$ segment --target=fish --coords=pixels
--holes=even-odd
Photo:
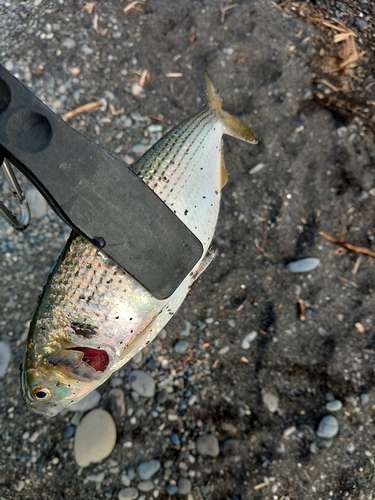
[[[214,258],[215,252],[211,246],[219,214],[221,190],[229,178],[224,164],[222,135],[226,134],[255,145],[259,141],[250,128],[241,121],[223,109],[223,103],[206,72],[205,77],[206,103],[202,110],[185,119],[154,144],[132,167],[134,171],[186,225],[202,243],[203,249],[202,257],[170,297],[163,300],[156,298],[129,274],[84,238],[73,231],[66,244],[42,292],[29,329],[21,375],[21,391],[27,408],[46,417],[54,416],[99,386],[154,339],[176,312],[196,281]]]

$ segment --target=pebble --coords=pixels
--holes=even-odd
[[[262,170],[265,166],[266,165],[262,162],[255,164],[249,171],[249,174],[253,175],[253,174],[257,173]]]
[[[86,395],[85,397],[69,406],[69,411],[76,412],[86,412],[90,410],[91,410],[97,406],[101,398],[101,393],[97,390],[93,390],[93,391]]]
[[[129,382],[132,389],[140,395],[144,397],[153,397],[155,393],[155,380],[146,372],[142,370],[133,370],[129,375]]]
[[[277,409],[279,404],[279,397],[267,391],[263,393],[262,398],[264,404],[271,413],[275,413]]]
[[[245,350],[248,350],[250,347],[251,343],[257,336],[258,335],[256,331],[253,331],[251,332],[245,336],[241,343],[241,348]]]
[[[332,401],[328,401],[330,402],[326,403],[325,407],[327,411],[336,412],[341,410],[343,406],[342,402],[338,400],[334,400]]]
[[[218,438],[213,434],[207,434],[198,437],[196,441],[197,452],[201,455],[213,457],[217,457],[220,451]]]
[[[148,481],[143,481],[139,483],[138,483],[137,487],[139,491],[143,492],[147,492],[151,491],[154,487],[153,482],[150,480],[146,480]]]
[[[117,387],[111,389],[108,393],[108,408],[115,418],[122,418],[125,414],[125,406],[124,393],[122,389]]]
[[[112,416],[105,410],[99,408],[93,410],[84,416],[76,430],[74,445],[74,452],[76,463],[82,467],[86,467],[93,463],[99,463],[109,456],[113,451],[116,441],[116,428]]]
[[[29,205],[31,216],[32,218],[39,219],[46,215],[48,206],[46,201],[43,196],[39,192],[39,191],[34,188],[31,188],[26,191],[25,195],[25,199],[26,199]]]
[[[287,265],[287,267],[291,272],[296,274],[301,273],[306,273],[311,271],[315,269],[320,263],[320,259],[313,257],[308,257],[310,258],[305,258],[291,262]]]
[[[180,333],[183,336],[189,336],[191,331],[192,327],[191,323],[189,321],[182,319],[184,326]]]
[[[145,462],[142,463],[138,465],[138,473],[141,479],[141,480],[146,481],[150,479],[160,470],[161,464],[159,460],[153,459],[152,460]]]
[[[190,493],[192,485],[190,479],[182,477],[180,477],[178,481],[178,493],[181,495],[186,495]]]
[[[130,488],[124,488],[119,491],[118,496],[118,500],[136,500],[138,497],[139,493],[137,489],[133,487],[128,487]]]
[[[184,340],[179,340],[174,346],[174,350],[178,353],[182,354],[186,352],[189,346],[189,345],[188,341]]]
[[[166,491],[168,495],[172,496],[175,495],[178,491],[178,487],[174,484],[168,484],[166,487]]]
[[[316,432],[317,436],[323,439],[330,439],[336,436],[339,430],[339,425],[338,421],[335,417],[331,415],[327,415],[320,421],[318,429]]]
[[[0,378],[3,378],[7,370],[11,360],[12,356],[10,346],[6,343],[2,341],[0,341]]]

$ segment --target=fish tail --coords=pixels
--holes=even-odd
[[[223,109],[223,102],[215,88],[207,72],[206,71],[205,76],[206,102],[209,108],[210,108],[215,112],[222,122],[224,126],[224,133],[253,144],[258,144],[258,139],[249,127],[240,120]]]

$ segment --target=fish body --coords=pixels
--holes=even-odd
[[[251,143],[257,143],[257,139],[248,127],[222,109],[222,102],[206,73],[206,107],[185,120],[169,132],[144,154],[132,168],[200,240],[203,246],[203,256],[171,296],[164,300],[157,299],[132,277],[81,236],[71,235],[44,289],[30,327],[22,373],[22,389],[24,400],[30,409],[47,416],[53,416],[97,387],[151,341],[175,313],[185,298],[194,282],[213,259],[214,253],[210,248],[219,212],[221,190],[227,179],[222,150],[222,135],[226,133]]]

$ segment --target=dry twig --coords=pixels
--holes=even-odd
[[[94,101],[78,107],[73,110],[66,113],[62,116],[63,121],[67,121],[76,116],[80,114],[89,112],[93,110],[97,109],[102,106],[102,101],[100,100],[98,101]]]
[[[323,237],[332,243],[340,246],[348,250],[366,255],[370,256],[375,258],[375,251],[372,250],[365,247],[357,246],[335,238],[320,230],[319,235]]]

